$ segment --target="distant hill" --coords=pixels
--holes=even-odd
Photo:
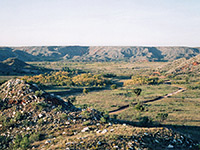
[[[29,47],[0,47],[0,60],[2,61],[10,57],[15,57],[21,60],[26,61],[47,61],[45,60],[52,61],[62,60],[87,61],[120,61],[118,60],[127,61],[132,61],[130,62],[139,61],[172,61],[180,58],[184,58],[188,59],[197,55],[200,54],[200,47],[195,48],[191,47],[148,47],[136,46],[138,47],[130,46],[31,46]]]
[[[23,61],[16,58],[9,58],[1,62],[0,63],[0,74],[6,75],[10,75],[25,74],[34,74],[43,73],[45,71],[50,71],[50,69],[47,69],[34,66],[28,64],[24,62]]]

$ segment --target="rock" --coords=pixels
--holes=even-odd
[[[115,129],[110,129],[110,132],[113,132],[114,130]]]
[[[67,121],[67,122],[64,123],[68,125],[71,123]]]
[[[45,140],[45,144],[50,144],[51,142],[51,140],[47,140],[46,142]]]
[[[41,118],[44,116],[41,114],[39,114],[38,117]]]
[[[113,146],[113,148],[118,149],[120,147],[116,146]]]
[[[149,134],[145,132],[144,135],[148,136],[147,135]]]
[[[26,131],[27,129],[29,132],[30,128],[31,127],[27,127]]]
[[[89,127],[86,127],[82,129],[81,132],[84,132],[89,131]]]
[[[101,142],[99,141],[98,140],[97,145],[101,145]]]
[[[72,142],[67,142],[66,145],[70,145],[71,143]]]
[[[99,130],[95,132],[98,134],[101,133],[101,130]]]
[[[172,149],[170,148],[174,148],[174,146],[170,144],[169,143],[168,148]]]
[[[156,139],[155,142],[158,143],[160,142]]]
[[[106,129],[104,129],[101,133],[103,134],[109,131]]]

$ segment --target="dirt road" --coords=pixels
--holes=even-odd
[[[143,103],[147,103],[155,101],[162,100],[164,98],[166,98],[179,93],[184,91],[187,90],[181,87],[177,87],[180,88],[176,91],[168,94],[164,96],[160,96],[150,100],[143,101]],[[110,111],[109,112],[110,115],[115,114],[121,113],[121,112],[125,110],[126,110],[129,106],[130,108],[130,104],[122,106],[120,108]],[[137,104],[137,102],[133,103],[132,102],[131,106],[133,106]]]

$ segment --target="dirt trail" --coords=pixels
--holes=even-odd
[[[143,101],[143,103],[147,103],[160,100],[164,98],[166,98],[179,93],[184,91],[187,90],[181,87],[177,87],[180,88],[176,91],[168,94],[164,96],[160,96],[150,100]],[[121,106],[121,107],[115,110],[109,111],[110,116],[112,114],[117,114],[123,111],[129,107],[130,105],[129,104],[127,105]],[[136,101],[135,103],[131,103],[132,106],[136,105],[137,103]]]

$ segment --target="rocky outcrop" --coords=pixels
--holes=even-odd
[[[52,106],[56,105],[54,106],[62,105],[64,108],[68,106],[69,104],[58,97],[45,92],[46,91],[43,91],[35,84],[26,83],[26,82],[20,79],[12,79],[1,85],[0,89],[0,98],[2,99],[2,103],[4,103],[6,107],[11,107],[15,105],[21,105],[25,106],[30,103],[34,102],[38,103],[43,102],[48,104]]]
[[[194,72],[198,73],[200,70],[200,55],[198,55],[196,56],[191,58],[187,60],[186,58],[183,58],[176,60],[158,68],[157,69],[161,72],[166,72],[167,74],[176,73],[183,73],[187,74],[191,72],[196,73]]]

